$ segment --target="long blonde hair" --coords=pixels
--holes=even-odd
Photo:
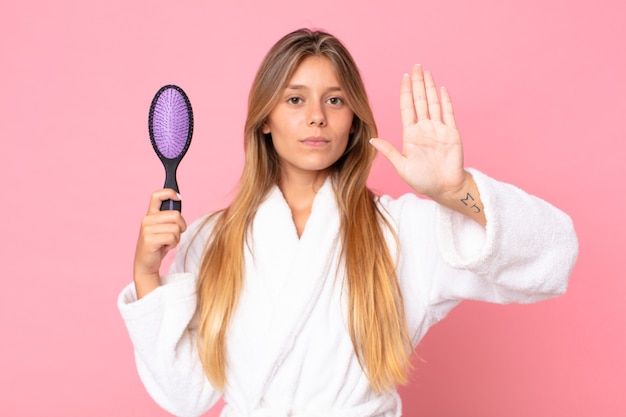
[[[236,196],[230,206],[213,216],[213,227],[199,271],[198,294],[199,329],[198,346],[200,357],[205,373],[214,386],[223,390],[227,382],[226,372],[227,366],[226,346],[228,328],[234,315],[244,282],[244,244],[256,211],[270,189],[279,182],[280,170],[279,160],[270,136],[263,134],[262,127],[282,91],[302,60],[309,56],[325,56],[332,63],[346,96],[346,101],[354,113],[353,128],[345,153],[331,168],[331,177],[341,216],[342,257],[344,261],[348,291],[349,332],[358,359],[375,390],[379,392],[390,389],[397,384],[406,382],[412,348],[406,321],[403,300],[393,260],[384,238],[383,227],[390,227],[375,203],[375,197],[365,184],[376,153],[368,141],[377,135],[374,119],[359,71],[350,54],[337,38],[325,32],[300,29],[285,36],[272,47],[259,68],[250,91],[244,135],[245,163]]]

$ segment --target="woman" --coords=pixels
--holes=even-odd
[[[465,298],[501,303],[533,302],[564,293],[577,253],[577,240],[569,217],[548,204],[509,185],[497,182],[477,171],[464,168],[461,142],[448,93],[442,88],[439,95],[431,75],[417,66],[401,81],[402,153],[377,136],[375,123],[358,69],[344,45],[327,33],[302,29],[285,36],[270,50],[259,69],[251,89],[245,132],[245,165],[237,194],[229,207],[194,223],[189,229],[177,211],[158,211],[162,200],[179,198],[171,189],[154,192],[137,243],[133,283],[121,293],[118,304],[134,345],[139,373],[149,393],[165,409],[179,416],[199,416],[223,395],[226,403],[222,416],[401,416],[401,403],[394,386],[406,382],[412,350],[429,328]],[[365,185],[376,150],[384,154],[415,192],[430,197],[431,201],[408,195],[396,200],[375,196]],[[158,276],[164,255],[180,242],[179,252],[168,276]]]

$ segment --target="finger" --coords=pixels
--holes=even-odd
[[[413,96],[417,120],[418,121],[429,118],[429,110],[424,81],[424,76],[423,71],[421,65],[417,64],[413,66],[412,75],[412,86]]]
[[[168,251],[176,247],[180,240],[180,235],[173,233],[163,233],[159,234],[151,234],[144,237],[143,243],[143,247],[145,251],[150,252],[157,252],[163,250]]]
[[[165,189],[158,190],[152,193],[148,211],[148,215],[149,214],[155,213],[160,211],[161,204],[163,201],[170,200],[181,201],[181,196],[172,189],[168,188],[163,188]]]
[[[182,233],[177,224],[169,223],[171,224],[159,224],[149,225],[143,228],[139,236],[137,248],[137,253],[153,253],[163,249],[165,247],[170,249],[176,246],[180,241]]]
[[[448,126],[456,128],[456,125],[452,102],[450,95],[448,91],[445,87],[441,87],[441,98],[442,106],[443,122]]]
[[[431,71],[424,71],[424,76],[429,115],[431,120],[437,121],[441,121],[441,113],[439,99],[436,86]]]
[[[173,223],[166,223],[164,224],[156,224],[146,225],[143,229],[143,235],[146,236],[172,235],[174,235],[178,241],[182,233],[182,231],[179,224]]]
[[[376,138],[372,138],[370,141],[370,144],[385,156],[390,162],[398,172],[401,172],[404,164],[405,157],[390,143],[388,141]]]
[[[404,74],[401,81],[400,96],[400,108],[401,118],[402,124],[404,128],[416,123],[415,104],[414,106],[413,96],[410,77],[408,74]]]
[[[157,225],[170,224],[176,225],[181,232],[184,232],[186,229],[186,223],[179,211],[173,210],[167,210],[165,211],[159,211],[154,213],[150,213],[142,219],[142,229],[145,229],[151,226]]]

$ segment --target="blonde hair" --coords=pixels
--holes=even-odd
[[[331,168],[331,177],[341,216],[342,257],[344,261],[349,302],[349,331],[356,355],[375,390],[381,392],[406,381],[413,347],[408,333],[402,296],[393,260],[384,238],[383,227],[391,228],[375,204],[375,196],[365,185],[376,152],[367,141],[377,135],[374,119],[359,71],[350,54],[337,38],[325,32],[300,29],[285,36],[272,47],[261,64],[251,88],[244,134],[245,162],[237,193],[230,206],[212,216],[213,227],[199,271],[198,294],[199,329],[198,346],[200,357],[205,373],[214,386],[222,390],[227,383],[226,371],[227,367],[226,345],[228,328],[233,318],[244,282],[244,245],[257,209],[270,189],[278,182],[280,174],[279,160],[270,136],[263,134],[262,127],[282,91],[302,60],[309,56],[324,56],[332,63],[346,96],[346,101],[354,113],[353,128],[345,153]]]

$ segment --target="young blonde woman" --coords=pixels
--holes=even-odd
[[[400,417],[402,405],[394,387],[407,381],[411,352],[428,330],[463,299],[529,303],[564,293],[577,253],[577,240],[569,217],[547,203],[463,166],[463,150],[448,91],[436,88],[432,75],[417,65],[401,80],[402,151],[379,138],[359,71],[345,47],[331,34],[303,29],[286,35],[270,50],[259,69],[251,89],[245,131],[245,167],[232,205],[187,226],[179,211],[158,211],[162,200],[180,198],[170,189],[154,191],[139,234],[134,267],[134,282],[122,291],[118,303],[134,346],[139,374],[150,395],[165,409],[178,416],[200,416],[222,396],[226,404],[223,417],[265,416]],[[403,180],[430,201],[409,194],[398,199],[374,195],[365,184],[377,150],[389,159]],[[166,252],[178,246],[177,256],[169,274],[160,277],[159,268]]]

